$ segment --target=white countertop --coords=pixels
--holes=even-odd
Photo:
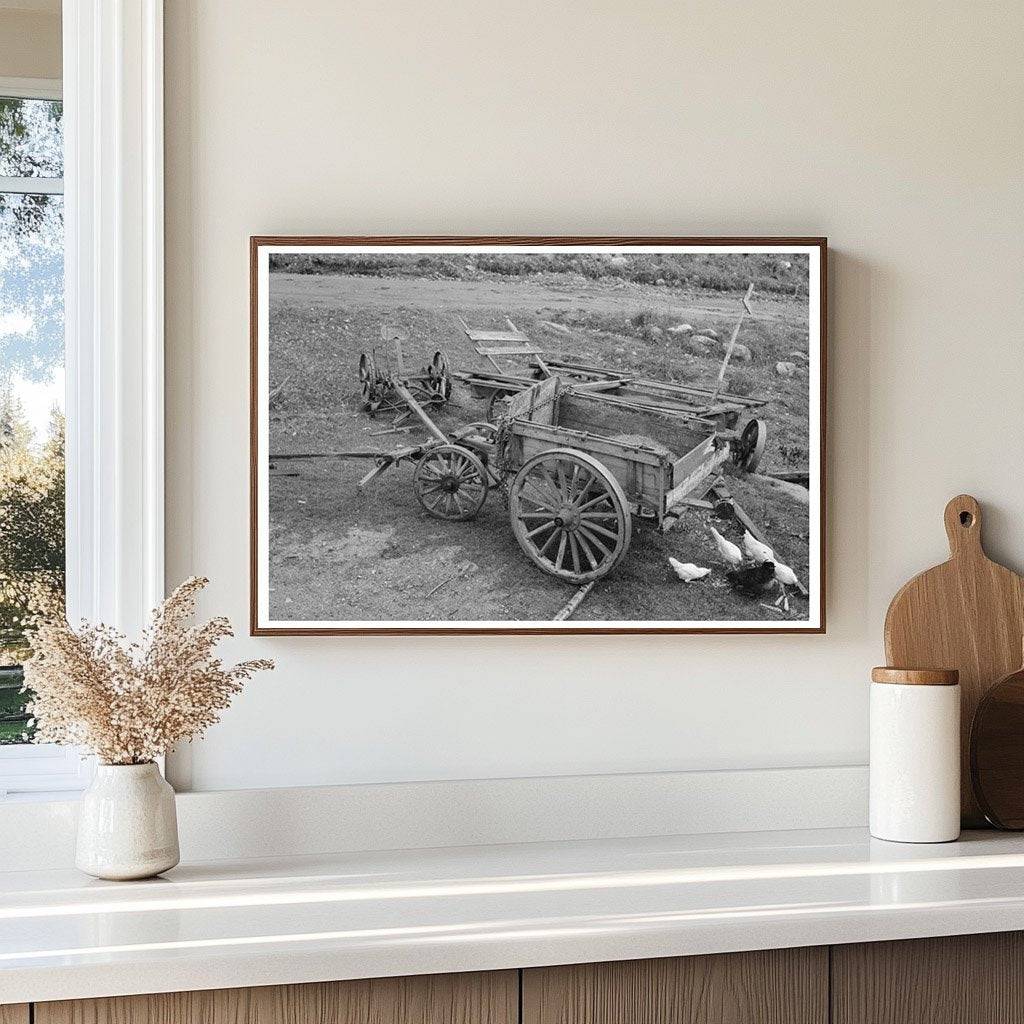
[[[138,883],[105,883],[68,870],[0,873],[0,1003],[166,991],[507,968],[807,945],[1024,929],[1024,836],[977,831],[952,844],[908,846],[872,841],[862,829],[819,830],[485,846],[181,865],[160,879]]]

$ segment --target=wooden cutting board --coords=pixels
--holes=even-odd
[[[970,727],[980,699],[991,685],[1019,668],[1024,627],[1024,578],[987,558],[982,547],[982,511],[977,501],[969,495],[958,495],[947,504],[944,517],[951,559],[914,577],[894,596],[886,615],[884,636],[887,665],[902,668],[958,668],[962,695],[961,752],[961,811],[964,827],[983,827],[986,823],[972,792],[969,756]]]

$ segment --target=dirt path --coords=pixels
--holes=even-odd
[[[396,306],[446,312],[455,309],[505,310],[510,315],[516,311],[543,308],[573,308],[584,306],[593,313],[634,314],[638,308],[648,308],[684,319],[734,316],[740,310],[737,298],[730,294],[701,296],[699,305],[675,289],[628,283],[609,285],[583,278],[573,279],[572,284],[539,282],[532,279],[512,282],[487,280],[473,281],[445,279],[392,278],[346,275],[306,275],[276,273],[273,277],[274,300],[317,304],[328,308],[394,310]],[[803,315],[792,301],[760,295],[756,299],[759,318],[798,323]]]

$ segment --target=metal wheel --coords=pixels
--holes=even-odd
[[[492,424],[497,424],[505,413],[509,396],[501,392],[495,390],[491,392],[487,405],[485,415],[488,422]]]
[[[598,579],[609,573],[627,552],[631,535],[631,517],[626,497],[617,480],[592,456],[570,449],[553,449],[533,457],[522,466],[511,485],[509,499],[511,526],[517,541],[534,564],[551,575],[577,583]]]
[[[427,368],[427,374],[432,392],[439,398],[446,401],[450,398],[452,388],[447,359],[444,353],[438,349],[434,354],[430,364]]]
[[[493,444],[497,441],[498,429],[493,423],[480,421],[471,423],[459,429],[452,435],[452,439],[457,441],[468,440],[488,444]]]
[[[358,368],[358,376],[360,387],[360,393],[364,403],[368,407],[372,407],[375,403],[379,404],[379,397],[377,393],[377,374],[375,362],[371,353],[363,352],[360,356]]]
[[[737,466],[746,472],[751,473],[755,472],[759,465],[764,453],[767,435],[767,428],[765,422],[760,419],[751,419],[743,428],[733,459]]]
[[[452,521],[468,520],[476,516],[484,504],[489,487],[487,472],[479,458],[466,448],[452,444],[437,446],[425,454],[416,466],[413,477],[413,486],[418,501],[429,514],[440,519]]]

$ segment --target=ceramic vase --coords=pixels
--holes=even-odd
[[[102,879],[127,880],[152,877],[175,866],[180,861],[174,791],[164,778],[154,762],[136,765],[98,765],[92,783],[81,798],[76,855],[76,865],[83,872]]]

